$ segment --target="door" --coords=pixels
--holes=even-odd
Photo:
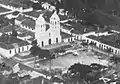
[[[51,39],[49,39],[49,44],[51,44]]]

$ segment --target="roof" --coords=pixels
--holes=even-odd
[[[0,13],[9,11],[11,11],[2,7],[0,7]]]
[[[59,15],[59,17],[61,21],[64,20],[68,20],[69,18],[65,15]]]
[[[53,12],[47,11],[46,11],[43,16],[47,22],[50,22],[50,17],[52,16]]]
[[[93,40],[100,41],[102,43],[112,46],[116,48],[120,48],[120,44],[119,46],[116,42],[116,35],[114,33],[113,35],[103,36],[99,36],[99,37],[92,35],[88,36],[88,38],[95,39]],[[118,36],[118,40],[119,40],[120,36]]]
[[[0,37],[0,47],[6,49],[12,49],[16,47],[20,47],[28,45],[31,45],[27,42],[22,40],[11,36],[6,36],[8,35],[4,36],[6,35]]]
[[[9,5],[14,7],[19,8],[23,6],[21,3],[11,2],[13,3],[9,3]]]
[[[18,15],[20,13],[17,11],[15,11],[11,14],[14,15]]]
[[[73,28],[74,29],[70,32],[76,34],[81,34],[88,33],[96,30],[91,26],[86,26],[79,23],[74,23],[68,24],[70,23],[64,23],[63,26],[63,28],[70,30]]]
[[[40,14],[44,14],[45,12],[45,10],[41,11],[37,11],[25,12],[24,14],[32,16],[38,18]]]
[[[11,32],[13,29],[13,27],[9,25],[8,25],[6,26],[5,26],[1,28],[0,27],[0,32]]]
[[[68,33],[60,32],[61,35],[63,39],[72,37],[72,35],[66,34]]]
[[[20,15],[15,19],[21,21],[29,18],[27,17],[24,16],[24,15]]]
[[[30,18],[26,19],[22,22],[22,26],[23,25],[27,26],[33,29],[35,29],[35,21],[32,19],[28,19]]]
[[[89,84],[106,84],[101,80],[98,80],[94,81],[91,83]]]

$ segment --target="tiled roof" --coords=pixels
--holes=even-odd
[[[15,48],[14,44],[15,44],[19,47],[27,45],[29,45],[29,43],[25,41],[21,40],[20,39],[8,36],[4,37],[6,36],[1,36],[0,39],[0,47],[4,48],[5,49],[10,49]]]
[[[67,23],[63,24],[65,26],[62,26],[68,29],[73,29],[71,28],[75,29],[71,31],[71,33],[78,34],[82,34],[87,33],[92,31],[96,31],[95,30],[93,27],[89,26],[82,25],[78,23],[72,23],[70,24]],[[68,24],[68,25],[67,26],[67,24]]]
[[[50,17],[52,16],[53,12],[47,11],[46,11],[43,16],[47,22],[50,22]]]
[[[99,36],[99,37],[91,35],[87,37],[101,42],[102,43],[112,46],[116,48],[120,48],[120,44],[119,46],[116,42],[116,35],[103,36]],[[119,36],[118,39],[120,38]]]
[[[60,32],[60,33],[62,37],[62,39],[69,38],[73,36],[63,32]]]
[[[20,15],[15,19],[21,21],[29,18],[27,17],[24,16],[24,15]]]
[[[30,27],[30,28],[35,29],[35,21],[32,19],[26,19],[21,23],[24,25]]]
[[[13,27],[9,25],[8,25],[6,26],[5,26],[1,28],[0,27],[0,32],[11,32],[13,29]]]
[[[16,3],[13,2],[11,3],[9,3],[9,5],[14,7],[19,8],[23,6],[21,3],[18,3],[14,2]]]
[[[38,18],[40,14],[44,14],[46,12],[44,11],[30,11],[32,12],[28,12],[24,13],[24,14],[32,16]]]
[[[0,13],[9,11],[11,11],[2,7],[0,7]]]

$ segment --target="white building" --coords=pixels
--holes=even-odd
[[[22,52],[27,51],[31,48],[31,44],[28,43],[28,42],[21,40],[20,39],[9,36],[0,36],[0,55],[4,56],[8,58],[12,57],[13,56],[17,53],[18,53]]]
[[[43,16],[45,16],[41,14],[37,20],[36,19],[35,28],[35,37],[37,40],[39,45],[42,46],[51,44],[60,43],[61,42],[60,27],[60,19],[58,15],[57,16],[56,12],[55,12],[48,17],[47,18],[49,22],[47,22]]]

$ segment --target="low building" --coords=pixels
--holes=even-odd
[[[0,28],[0,33],[4,33],[9,35],[12,34],[13,26],[9,25],[5,25],[7,26],[2,26],[4,27]]]
[[[29,50],[31,47],[31,45],[27,42],[14,37],[6,35],[2,35],[1,37],[0,35],[0,54],[2,54],[4,56],[8,57],[8,58],[13,56],[17,53],[23,52]]]
[[[91,43],[91,42],[95,44],[96,46],[97,47],[104,50],[110,49],[111,51],[110,52],[117,55],[120,55],[120,50],[119,39],[115,37],[117,37],[116,34],[114,34],[105,36],[104,35],[102,36],[96,36],[92,35],[88,36],[85,38],[86,42]]]
[[[62,32],[60,33],[62,38],[62,42],[66,42],[64,43],[75,41],[75,37],[66,33]]]
[[[77,23],[72,21],[68,22],[70,21],[60,24],[63,25],[61,27],[61,31],[74,36],[76,40],[80,40],[84,39],[84,37],[88,34],[94,34],[90,32],[95,32],[96,30],[91,26],[86,26],[79,23]]]

